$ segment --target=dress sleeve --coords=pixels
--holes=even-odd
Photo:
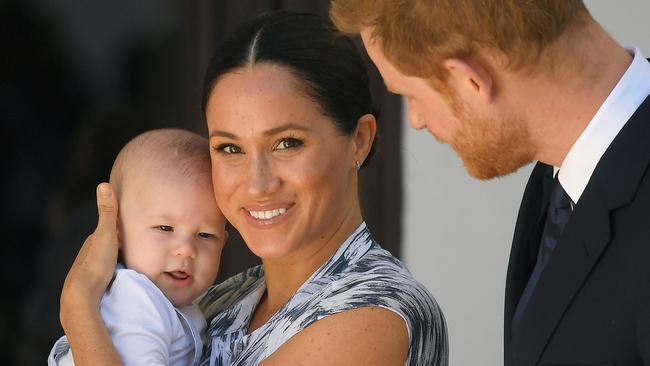
[[[386,309],[395,313],[403,319],[407,328],[409,340],[409,352],[406,365],[428,365],[443,366],[447,364],[448,351],[446,323],[441,310],[433,297],[425,287],[416,281],[408,274],[395,271],[394,268],[378,266],[361,274],[347,275],[336,281],[332,282],[323,292],[324,296],[320,297],[317,305],[318,311],[313,320],[318,320],[330,315],[353,309],[368,307],[378,307]]]
[[[144,276],[132,270],[118,270],[114,280],[110,288],[103,297],[101,304],[101,314],[114,345],[126,366],[133,365],[168,365],[170,361],[170,348],[178,326],[178,318],[173,307],[156,286]]]
[[[52,348],[48,357],[48,366],[74,366],[74,363],[71,351],[66,336],[63,336],[57,340]]]

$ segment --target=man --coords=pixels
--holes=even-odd
[[[637,48],[625,49],[614,41],[592,18],[581,0],[413,0],[391,1],[365,0],[332,0],[331,17],[338,28],[347,33],[360,33],[364,44],[390,91],[405,96],[412,128],[427,128],[437,139],[454,147],[472,177],[487,179],[511,173],[531,161],[538,160],[527,185],[516,226],[507,276],[505,310],[505,365],[650,365],[650,97],[650,65]]]

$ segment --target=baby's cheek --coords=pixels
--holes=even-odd
[[[216,278],[220,265],[221,254],[222,250],[222,246],[221,245],[208,249],[203,257],[202,255],[202,260],[201,267],[205,274],[206,278],[211,284]]]

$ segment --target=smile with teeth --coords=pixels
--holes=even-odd
[[[262,211],[248,211],[250,215],[256,219],[267,220],[281,215],[285,213],[287,210],[286,208],[280,208],[278,209]]]

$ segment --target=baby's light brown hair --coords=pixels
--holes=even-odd
[[[170,179],[210,179],[210,165],[209,144],[207,139],[195,133],[180,129],[167,128],[148,131],[139,135],[127,143],[119,153],[113,165],[110,176],[110,182],[119,200],[128,182],[145,174],[155,174]],[[163,180],[160,184],[166,184]]]

